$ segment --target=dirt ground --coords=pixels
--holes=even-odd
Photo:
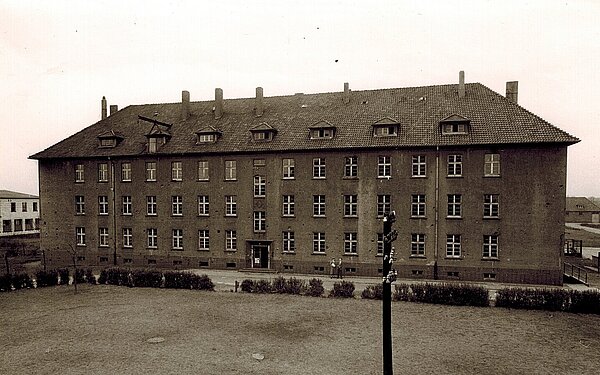
[[[80,285],[80,292],[75,296],[72,286],[20,291],[0,294],[0,346],[3,356],[0,366],[0,374],[325,374],[381,374],[381,301],[355,299],[349,300],[282,295],[260,295],[224,292],[209,292]],[[600,360],[600,316],[484,308],[456,307],[393,302],[394,372],[416,374],[596,374]],[[165,340],[159,343],[147,342],[156,336]],[[262,360],[253,359],[253,353],[265,356]]]

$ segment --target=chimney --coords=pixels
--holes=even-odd
[[[459,79],[458,94],[459,98],[464,98],[465,96],[465,86],[464,71],[460,71],[459,74]]]
[[[510,81],[506,83],[506,98],[510,101],[515,103],[516,105],[518,102],[518,81]]]
[[[114,113],[118,112],[118,106],[116,105],[110,105],[109,107],[110,111],[110,115],[111,117]]]
[[[220,88],[216,88],[215,91],[215,106],[214,113],[215,119],[219,119],[222,117],[223,111],[223,90]]]
[[[346,104],[348,104],[350,100],[350,93],[349,84],[350,83],[346,82],[344,84],[344,97],[343,97],[345,105]]]
[[[263,88],[261,87],[257,87],[256,89],[255,110],[255,115],[260,118],[263,114],[264,109],[263,96]]]
[[[107,102],[105,96],[103,96],[101,102],[101,119],[103,120],[107,118]]]
[[[189,116],[190,98],[190,93],[187,91],[182,91],[182,96],[181,115],[181,119],[185,121],[188,117]]]

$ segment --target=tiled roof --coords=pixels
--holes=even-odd
[[[38,199],[38,196],[17,192],[6,190],[0,190],[0,199]]]
[[[566,197],[566,211],[583,212],[600,212],[600,208],[590,200],[584,197]]]
[[[138,116],[155,119],[173,126],[168,130],[172,137],[156,154],[214,153],[332,149],[395,147],[413,147],[502,144],[547,143],[573,144],[579,140],[479,83],[465,84],[466,96],[459,99],[457,84],[404,88],[355,91],[350,92],[350,102],[346,105],[343,92],[264,97],[264,114],[256,118],[254,110],[255,98],[224,99],[222,118],[215,119],[213,113],[214,101],[190,102],[189,115],[185,122],[181,117],[181,103],[134,105],[129,106],[45,150],[33,155],[32,159],[145,155],[147,151],[145,137],[152,125]],[[441,133],[439,122],[454,114],[470,119],[469,134],[447,135]],[[372,125],[383,118],[391,118],[400,123],[398,137],[373,137]],[[337,128],[334,140],[310,140],[309,128],[323,120]],[[250,130],[264,122],[278,130],[277,136],[270,142],[252,142]],[[125,137],[117,146],[109,149],[98,148],[96,136],[106,131],[113,131]],[[216,143],[196,144],[196,131],[210,126],[221,131],[222,135]]]

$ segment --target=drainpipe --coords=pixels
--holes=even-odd
[[[117,230],[116,219],[116,202],[115,195],[116,197],[115,184],[115,176],[114,172],[115,172],[114,162],[110,158],[108,158],[110,165],[111,180],[111,184],[110,191],[111,189],[112,211],[113,237],[113,266],[117,266],[117,235],[116,228]]]
[[[434,257],[434,268],[433,273],[434,280],[438,280],[438,258],[439,236],[439,165],[440,153],[439,146],[436,146],[436,157],[435,192],[435,234]]]

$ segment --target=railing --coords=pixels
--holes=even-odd
[[[588,285],[588,282],[587,271],[581,267],[568,263],[564,263],[563,266],[563,272],[565,276],[570,277],[581,282],[586,285]]]

